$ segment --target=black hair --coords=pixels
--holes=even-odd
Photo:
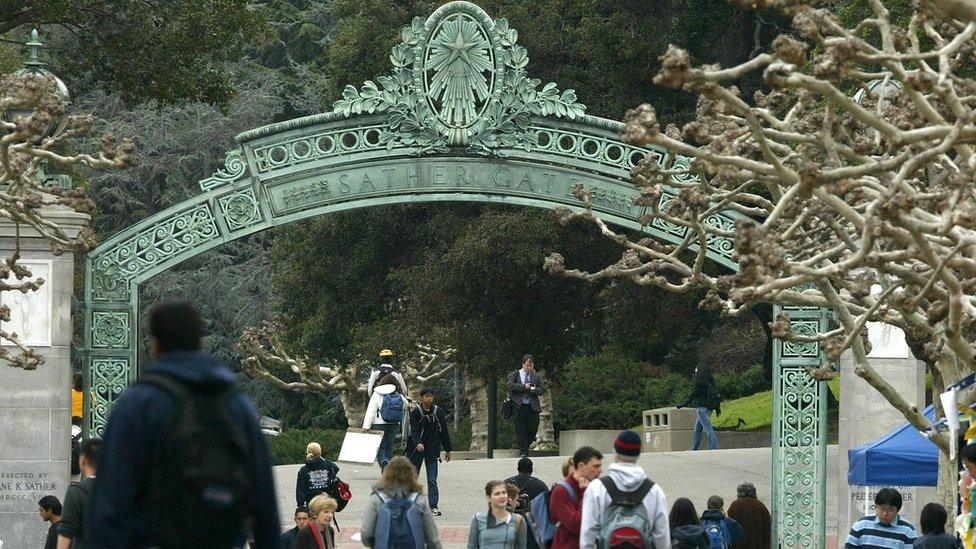
[[[896,510],[900,510],[902,506],[902,495],[895,488],[885,487],[878,491],[874,499],[875,505],[890,505],[896,508]]]
[[[976,464],[976,443],[963,446],[959,453],[960,461],[968,461],[971,463]]]
[[[933,502],[925,505],[921,512],[920,519],[920,523],[922,534],[926,534],[930,533],[939,534],[945,533],[945,525],[947,521],[947,511],[942,505]]]
[[[79,372],[75,372],[72,377],[72,384],[73,390],[80,391],[83,389],[83,375]]]
[[[575,451],[572,457],[572,463],[575,468],[580,463],[586,464],[595,457],[596,458],[603,459],[602,453],[594,448],[589,446],[583,446]]]
[[[80,455],[85,458],[89,466],[97,469],[101,446],[101,439],[90,439],[83,442],[80,449]]]
[[[304,513],[309,514],[309,508],[306,506],[298,506],[295,511],[295,516],[296,516],[300,513]]]
[[[708,498],[707,503],[707,509],[712,510],[718,510],[724,508],[724,500],[721,496],[713,495]]]
[[[700,525],[700,521],[696,510],[691,500],[683,497],[676,499],[669,514],[669,526],[672,531],[679,526],[692,525]]]
[[[425,387],[421,390],[420,395],[422,397],[428,395],[428,394],[433,395],[434,393],[433,389],[428,387]]]
[[[693,376],[693,380],[695,384],[710,384],[714,382],[713,375],[711,371],[711,367],[706,363],[701,363],[696,369]]]
[[[62,514],[62,505],[58,498],[52,495],[46,495],[39,500],[38,505],[41,509],[53,512],[54,515],[59,516]]]
[[[520,459],[517,464],[517,471],[520,473],[531,474],[533,471],[533,463],[531,459],[526,457]]]
[[[163,352],[182,351],[195,351],[200,349],[203,329],[201,317],[195,307],[185,300],[168,300],[157,304],[150,310],[150,334],[156,339],[159,350]]]
[[[530,360],[534,362],[533,356],[530,354],[524,354],[521,360],[521,364],[525,364],[526,362]]]

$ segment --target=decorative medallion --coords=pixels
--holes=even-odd
[[[479,7],[468,2],[458,1],[443,5],[425,21],[418,17],[401,32],[402,43],[393,48],[390,58],[394,68],[391,75],[365,82],[361,88],[346,86],[341,99],[334,103],[333,110],[345,116],[360,114],[388,113],[388,126],[381,132],[380,141],[390,149],[399,146],[413,147],[418,154],[445,152],[453,148],[486,155],[505,155],[504,148],[523,148],[528,150],[537,145],[538,134],[529,128],[531,116],[547,116],[575,120],[585,115],[585,106],[578,102],[574,90],[560,91],[554,82],[541,86],[541,80],[529,78],[526,72],[528,57],[525,49],[517,44],[518,34],[503,17],[494,21]]]
[[[95,311],[92,318],[92,347],[97,349],[101,348],[114,349],[127,348],[129,343],[129,312]]]
[[[236,192],[223,196],[218,199],[228,228],[231,232],[246,228],[260,222],[262,219],[260,208],[257,200],[251,188],[246,188]]]

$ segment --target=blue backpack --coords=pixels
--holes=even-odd
[[[554,524],[550,521],[549,514],[549,502],[552,491],[537,495],[530,503],[530,510],[527,518],[529,521],[531,531],[535,537],[535,540],[539,547],[547,547],[554,538],[559,526],[558,522]],[[576,492],[566,480],[562,479],[555,484],[562,486],[575,504],[578,500]]]
[[[377,549],[420,549],[424,547],[423,526],[423,518],[419,507],[416,503],[419,494],[414,492],[403,498],[391,498],[381,491],[375,489],[374,493],[380,498],[382,504],[377,517],[375,528],[375,539],[373,547]]]
[[[703,520],[702,525],[709,539],[710,545],[710,549],[726,549],[729,545],[731,538],[731,532],[729,532],[724,520]]]
[[[401,422],[404,416],[404,407],[403,400],[399,393],[394,391],[384,396],[382,402],[380,409],[380,415],[384,422],[391,423],[397,423]]]

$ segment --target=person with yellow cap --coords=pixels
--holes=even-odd
[[[382,349],[379,354],[381,363],[379,367],[374,368],[371,373],[367,385],[367,399],[371,396],[378,380],[389,374],[395,378],[401,390],[401,394],[406,395],[408,394],[405,382],[401,374],[397,372],[392,363],[394,354],[392,350],[388,349]]]

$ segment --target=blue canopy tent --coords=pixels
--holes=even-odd
[[[938,474],[938,459],[939,451],[936,445],[921,435],[915,427],[907,423],[882,437],[849,450],[848,455],[849,463],[848,484],[864,486],[936,486]],[[929,405],[924,413],[929,420],[933,420],[934,416],[933,406]]]

